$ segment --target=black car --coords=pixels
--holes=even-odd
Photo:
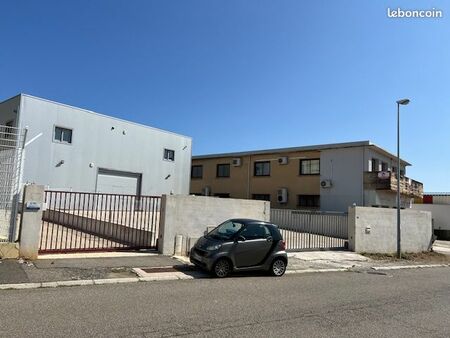
[[[213,273],[217,277],[226,277],[233,271],[241,271],[264,270],[268,271],[275,276],[281,276],[285,273],[288,261],[285,249],[285,243],[277,226],[267,222],[249,219],[230,219],[221,224],[198,240],[190,252],[190,260],[193,264]]]

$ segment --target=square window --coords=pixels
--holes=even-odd
[[[196,178],[201,179],[203,176],[203,166],[201,165],[193,165],[191,168],[191,178]]]
[[[175,151],[173,150],[168,149],[164,149],[164,160],[170,161],[174,161],[175,159]]]
[[[217,165],[217,169],[216,176],[219,177],[230,177],[230,164],[219,164]]]
[[[253,194],[252,197],[253,200],[257,200],[268,201],[270,202],[270,199],[271,195],[269,194]]]
[[[61,127],[55,126],[54,131],[54,141],[62,143],[72,144],[72,130],[67,128],[63,128]]]
[[[320,195],[298,195],[298,206],[303,207],[313,208],[317,208],[320,207]]]
[[[320,173],[320,159],[312,159],[308,160],[300,160],[300,175],[319,175]]]
[[[263,162],[255,162],[254,165],[254,176],[270,176],[270,161],[267,161]]]

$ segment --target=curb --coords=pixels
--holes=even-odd
[[[348,268],[331,268],[329,269],[313,269],[295,270],[288,270],[284,273],[289,274],[295,274],[312,273],[316,273],[335,272],[346,272],[351,270]]]
[[[18,290],[29,289],[48,288],[65,287],[80,286],[95,285],[118,284],[159,281],[178,280],[190,280],[197,279],[192,275],[187,275],[179,273],[168,275],[159,275],[140,277],[121,278],[101,279],[75,280],[50,282],[30,283],[4,284],[0,284],[0,290]],[[430,264],[428,265],[415,265],[393,266],[386,266],[372,267],[372,269],[376,271],[381,270],[390,270],[413,269],[425,268],[450,267],[450,264]],[[330,269],[316,269],[294,270],[287,270],[285,274],[327,273],[328,272],[347,272],[351,271],[351,268],[332,268]]]
[[[408,265],[390,266],[386,266],[372,267],[373,270],[391,270],[410,269],[428,268],[445,267],[450,267],[450,264],[424,264],[420,265]]]

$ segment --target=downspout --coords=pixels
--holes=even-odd
[[[251,159],[251,155],[249,155],[248,167],[247,180],[247,199],[250,199],[250,175]]]

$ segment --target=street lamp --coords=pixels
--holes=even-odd
[[[401,239],[400,218],[400,207],[401,209],[400,200],[400,105],[405,105],[409,104],[410,100],[408,99],[402,99],[397,101],[397,256],[400,260],[401,256]]]

